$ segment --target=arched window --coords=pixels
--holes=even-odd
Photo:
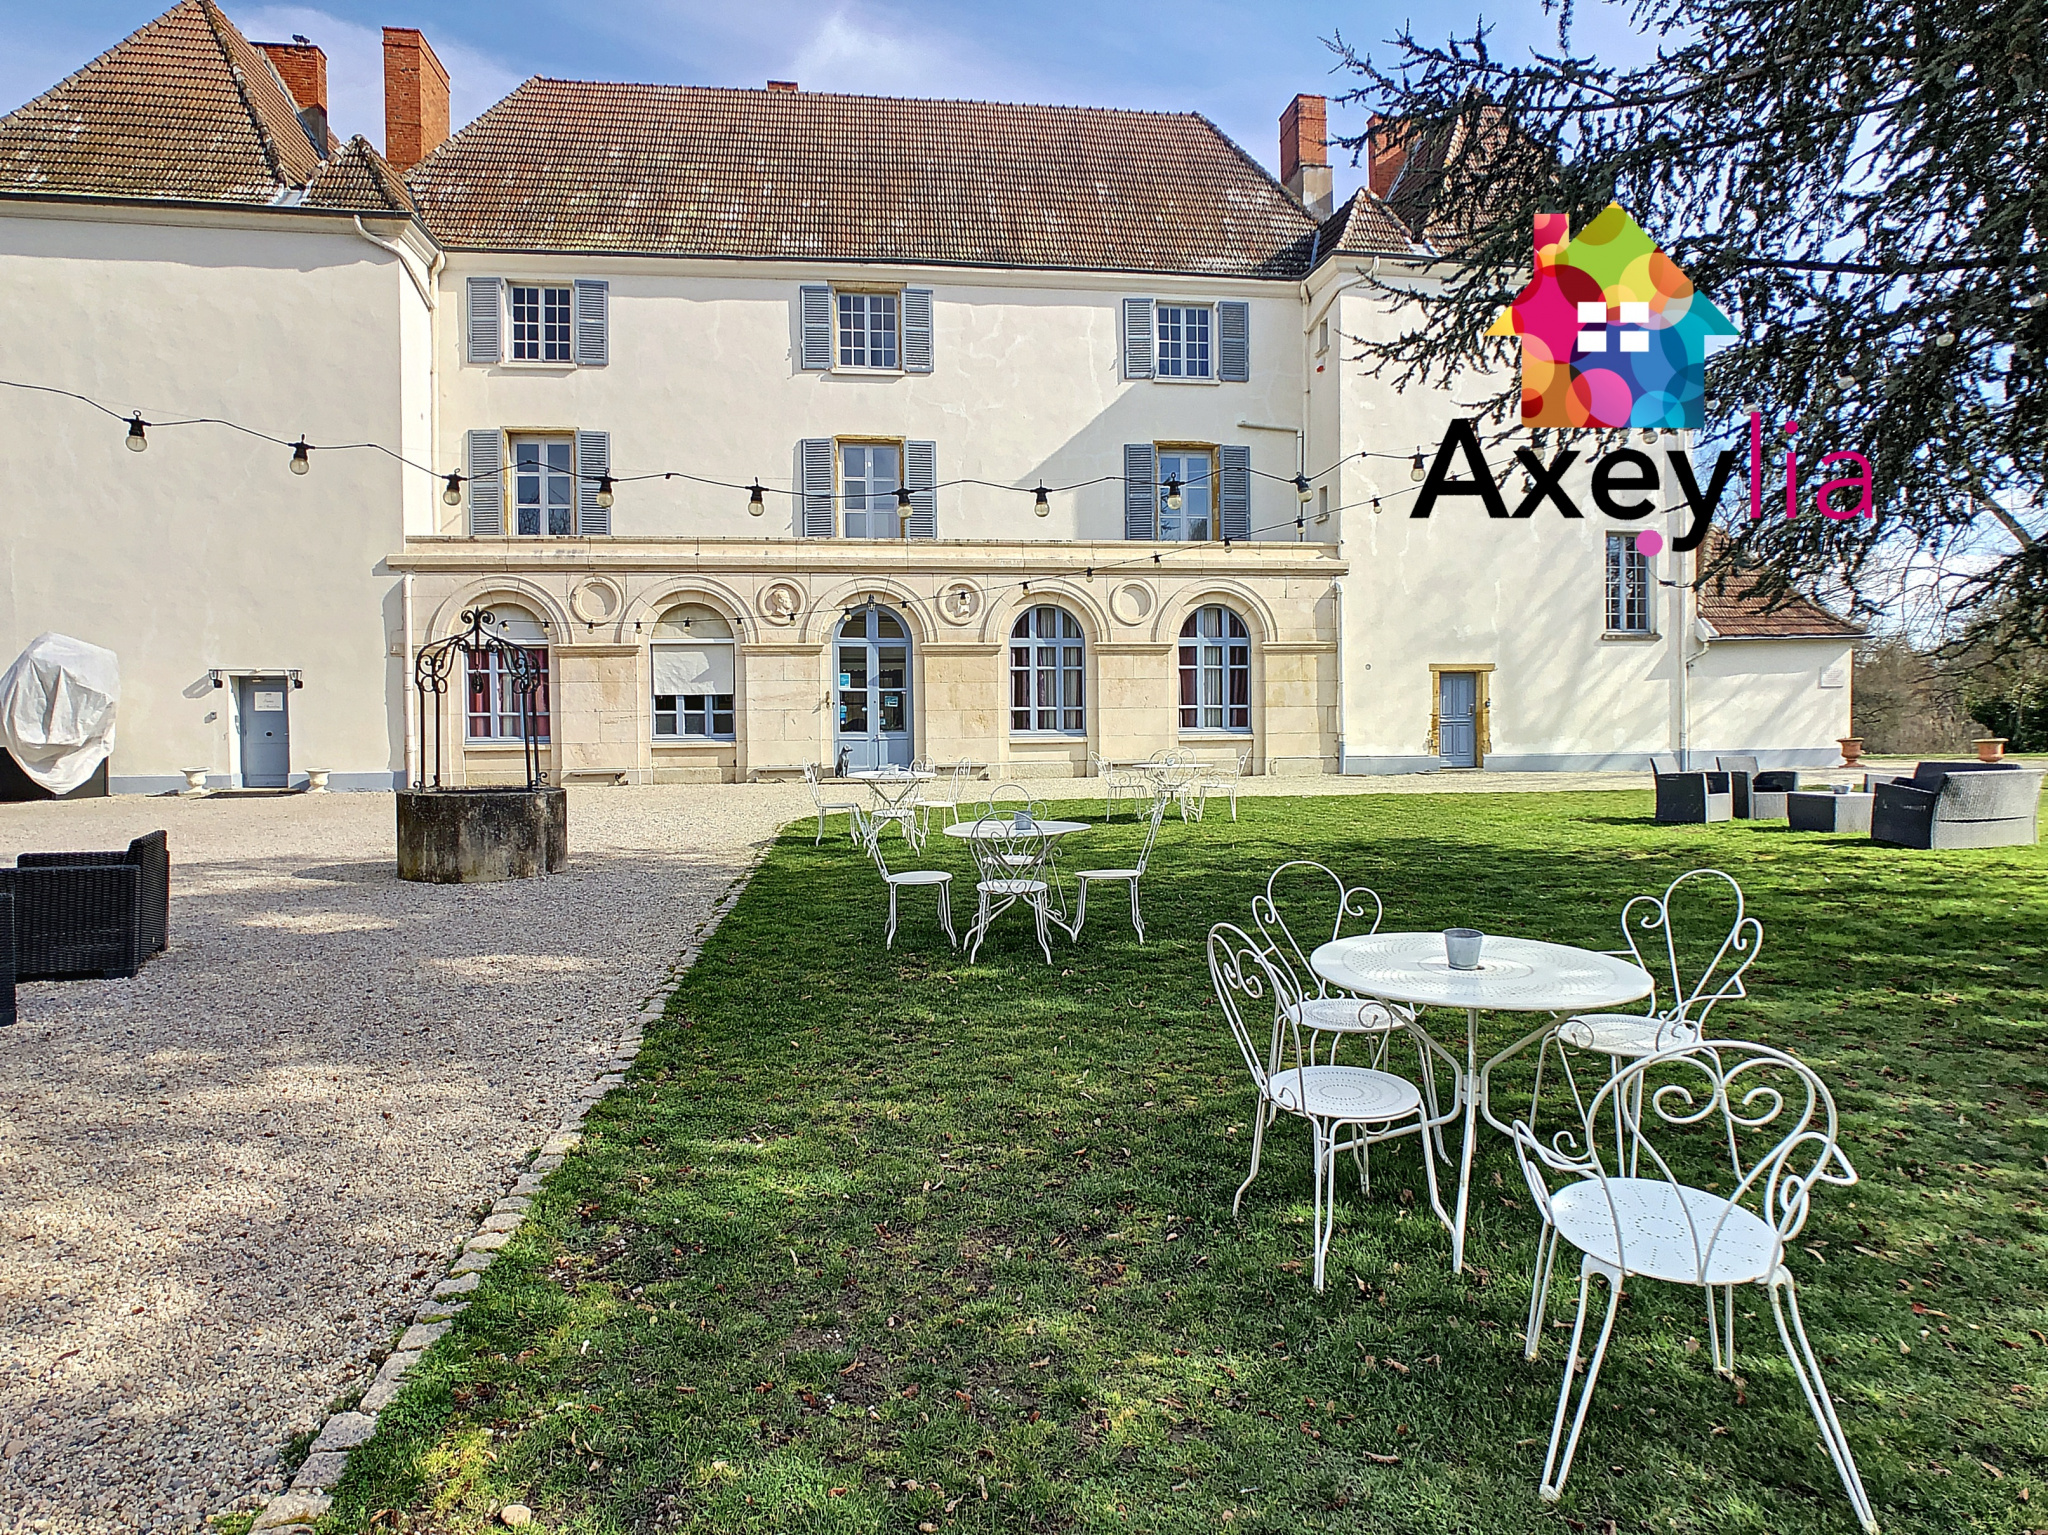
[[[1084,733],[1084,677],[1082,629],[1074,616],[1052,605],[1028,609],[1013,626],[1011,645],[1012,698],[1012,732]]]
[[[1190,614],[1181,628],[1179,647],[1180,687],[1179,725],[1182,730],[1250,731],[1250,640],[1245,620],[1228,608],[1209,604]]]
[[[651,649],[653,710],[652,733],[655,739],[733,739],[734,732],[735,652],[733,631],[727,620],[705,605],[684,604],[669,608],[655,625]]]
[[[471,741],[523,740],[523,717],[513,670],[500,653],[485,652],[468,657],[466,733]],[[496,621],[489,632],[523,649],[528,663],[538,680],[532,695],[534,739],[543,743],[550,739],[547,635],[539,620],[527,610],[510,604],[490,604],[489,609]]]

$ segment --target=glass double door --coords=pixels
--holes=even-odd
[[[878,606],[866,606],[844,619],[835,642],[836,758],[840,773],[911,764],[913,758],[910,643],[904,624],[896,614]]]

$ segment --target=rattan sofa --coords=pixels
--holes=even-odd
[[[2038,808],[2045,770],[2007,763],[1919,762],[1912,776],[1874,785],[1871,840],[1918,849],[1959,849],[2034,844],[2038,839]]]
[[[12,869],[0,868],[0,891],[13,897],[13,960],[19,980],[38,980],[133,976],[148,957],[168,946],[168,854],[166,833],[158,831],[132,841],[125,851],[66,853],[23,853]]]

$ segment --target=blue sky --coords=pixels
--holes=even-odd
[[[1481,8],[1467,0],[1425,6],[1286,0],[1231,5],[1212,0],[1017,0],[1005,5],[950,5],[921,0],[719,0],[618,0],[610,5],[547,0],[331,0],[319,6],[223,0],[224,10],[256,41],[305,34],[329,54],[331,118],[342,136],[359,131],[382,147],[380,28],[386,24],[420,27],[450,71],[455,120],[464,123],[530,74],[745,87],[784,77],[814,89],[1200,111],[1271,169],[1277,170],[1277,116],[1296,91],[1338,94],[1354,77],[1330,74],[1335,59],[1323,41],[1340,32],[1359,45],[1380,43],[1412,16],[1423,35],[1469,30]],[[11,110],[160,12],[171,0],[0,0],[0,111]],[[1487,16],[1508,54],[1554,43],[1554,24],[1536,0],[1502,0]],[[1621,8],[1598,0],[1580,7],[1578,40],[1635,59],[1648,51],[1628,30]],[[1333,131],[1357,132],[1365,114],[1332,111]],[[1361,178],[1339,166],[1339,197]]]

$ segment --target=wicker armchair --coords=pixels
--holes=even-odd
[[[2038,809],[2044,769],[1956,762],[1921,762],[1912,777],[1874,785],[1871,840],[1920,849],[1974,848],[2034,844],[2038,839]]]
[[[159,831],[134,840],[125,852],[24,853],[13,869],[0,869],[0,892],[13,896],[15,970],[20,980],[134,976],[147,958],[167,946],[169,864],[166,833]]]
[[[0,890],[0,1026],[12,1025],[16,1020],[16,973],[13,916],[13,896]]]
[[[1733,818],[1733,797],[1729,774],[1724,772],[1680,771],[1676,759],[1651,757],[1656,795],[1655,819],[1658,823],[1681,824],[1728,821]]]
[[[1794,770],[1759,770],[1755,756],[1716,756],[1716,769],[1729,775],[1734,817],[1738,819],[1782,819],[1788,815],[1787,795],[1798,790],[1798,773]]]

